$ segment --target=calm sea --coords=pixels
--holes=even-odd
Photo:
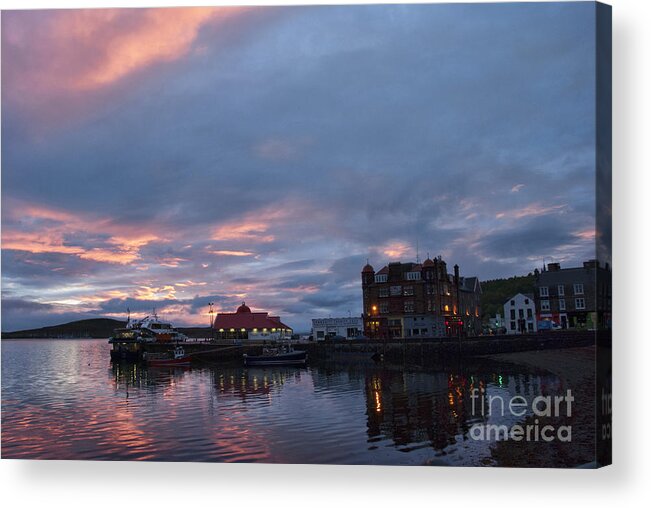
[[[2,340],[2,458],[105,460],[138,460],[358,464],[411,464],[494,465],[489,444],[470,439],[468,428],[482,417],[473,415],[468,394],[473,387],[480,387],[490,394],[535,394],[558,381],[547,375],[519,373],[499,365],[428,367],[383,366],[372,363],[311,364],[308,368],[257,368],[204,364],[187,368],[149,368],[132,364],[110,364],[108,343],[104,340]]]

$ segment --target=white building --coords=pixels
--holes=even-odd
[[[505,302],[504,307],[504,322],[507,330],[507,334],[511,334],[532,333],[537,331],[535,304],[533,295],[518,293]]]
[[[353,339],[363,335],[363,321],[361,317],[349,317],[347,318],[332,318],[312,319],[312,335],[315,340],[325,340],[326,337],[340,336],[349,339]]]

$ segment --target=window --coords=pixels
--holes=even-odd
[[[378,283],[382,283],[387,282],[388,278],[388,275],[386,274],[378,274],[376,275],[375,276],[375,282]]]
[[[549,300],[541,300],[541,311],[549,311],[550,309],[550,304]]]
[[[528,319],[532,319],[533,317],[533,312],[531,308],[528,308],[527,311],[527,317]]]
[[[584,288],[583,284],[577,283],[578,284],[574,284],[574,294],[577,295],[583,295],[584,293]]]
[[[518,315],[520,319],[524,318],[524,309],[519,309],[518,311]]]
[[[381,314],[385,314],[388,313],[389,307],[388,308],[388,303],[381,303],[379,307],[379,310]]]
[[[421,328],[421,335],[427,335],[428,333],[428,328]]]
[[[390,295],[393,296],[401,296],[402,292],[402,286],[391,286],[390,289]]]
[[[511,321],[510,324],[510,329],[512,330],[516,330],[516,325],[515,321]]]
[[[585,299],[583,298],[576,298],[575,301],[575,306],[576,310],[585,310]]]
[[[539,288],[540,296],[543,297],[548,297],[549,295],[548,287],[544,286],[542,286]]]
[[[356,328],[347,328],[347,337],[357,337],[358,335],[358,329]]]
[[[413,286],[405,286],[403,292],[404,296],[413,296],[414,294],[414,290]]]
[[[324,331],[317,331],[317,338],[324,338]]]
[[[559,299],[559,309],[560,311],[564,311],[566,310],[566,306],[565,301],[564,299]]]
[[[513,320],[515,320],[516,315],[515,313],[515,309],[511,309],[510,312],[510,318]]]
[[[388,288],[384,287],[383,287],[379,289],[378,297],[388,297],[389,295],[389,293]]]
[[[515,304],[515,300],[511,300],[510,303],[511,306],[514,306]]]
[[[558,296],[563,296],[565,295],[564,286],[565,285],[559,285],[557,286]]]
[[[410,302],[412,301],[408,302],[405,302],[404,305],[404,312],[414,312],[414,302]]]
[[[421,278],[421,273],[419,272],[407,272],[406,276],[407,280],[420,280]]]
[[[528,305],[529,303],[529,299],[525,299],[524,301],[525,305]]]
[[[417,336],[420,335],[420,330],[417,328],[415,328],[411,331],[413,336]]]

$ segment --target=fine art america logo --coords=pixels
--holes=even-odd
[[[572,403],[575,401],[570,389],[565,395],[549,396],[537,396],[529,403],[525,397],[518,395],[506,399],[500,395],[489,395],[479,394],[479,390],[475,388],[471,391],[472,409],[473,416],[491,417],[492,416],[500,418],[533,416],[533,421],[511,425],[501,424],[477,423],[472,426],[469,433],[472,440],[485,441],[510,440],[515,441],[540,441],[551,442],[557,440],[561,442],[572,442],[572,425],[554,425],[554,418],[561,419],[570,418],[572,414]]]

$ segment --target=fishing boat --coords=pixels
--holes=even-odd
[[[177,346],[173,351],[164,353],[153,353],[147,352],[143,353],[143,360],[150,366],[154,367],[177,366],[189,366],[191,363],[191,357],[185,353],[183,346]]]
[[[307,361],[307,352],[299,350],[295,351],[291,345],[282,345],[274,347],[264,347],[261,355],[253,355],[243,354],[244,366],[266,366],[277,365],[281,366],[296,365],[305,365]]]

